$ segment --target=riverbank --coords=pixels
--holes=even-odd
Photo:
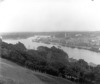
[[[67,46],[65,47],[75,48],[87,50],[98,53],[100,53],[100,52],[99,48],[92,47],[88,47],[78,46]]]
[[[32,42],[43,43],[49,45],[55,45],[59,47],[57,48],[61,48],[61,46],[65,47],[74,48],[87,50],[98,53],[100,53],[100,52],[99,48],[93,47],[80,46],[75,46],[69,45],[71,46],[67,45],[62,44],[64,45],[62,45],[58,43],[55,43],[51,42],[53,43],[47,42],[36,41],[32,41]]]
[[[51,42],[48,44],[41,42],[35,42],[34,40],[34,42],[31,40],[36,39],[35,37],[31,37],[27,39],[13,40],[4,40],[5,42],[15,44],[19,42],[23,43],[27,49],[37,49],[37,47],[41,46],[45,46],[50,48],[50,47],[54,46],[61,49],[66,52],[68,53],[69,57],[69,58],[73,58],[79,60],[79,59],[83,59],[89,63],[91,62],[96,64],[100,64],[100,53],[96,51],[84,48],[84,50],[82,47],[68,46],[68,48],[66,44],[66,46],[62,45],[60,45],[57,43],[51,43]]]

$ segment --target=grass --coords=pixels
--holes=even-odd
[[[19,81],[15,81],[15,80],[4,77],[0,77],[0,84],[25,84]]]
[[[76,84],[72,82],[66,79],[65,79],[58,77],[53,76],[43,73],[41,73],[37,71],[33,71],[20,66],[14,63],[4,59],[0,59],[0,84]]]
[[[49,76],[51,75],[45,76],[37,74],[34,74],[44,82],[47,84],[76,84],[66,79],[64,79],[59,77]]]

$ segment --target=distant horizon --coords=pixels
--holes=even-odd
[[[5,32],[0,32],[0,34],[5,33],[35,33],[33,32],[39,33],[40,32],[40,33],[44,32],[48,33],[49,32],[100,32],[100,31],[91,31],[87,30],[87,31],[17,31]]]

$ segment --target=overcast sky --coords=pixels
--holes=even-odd
[[[95,1],[89,0],[1,0],[0,5],[0,32],[16,32],[21,31],[42,31],[96,31],[100,30],[100,0],[93,0]]]

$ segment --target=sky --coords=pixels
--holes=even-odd
[[[89,0],[1,0],[0,3],[0,32],[38,32],[61,31],[100,31],[100,0],[93,0],[95,1]]]

